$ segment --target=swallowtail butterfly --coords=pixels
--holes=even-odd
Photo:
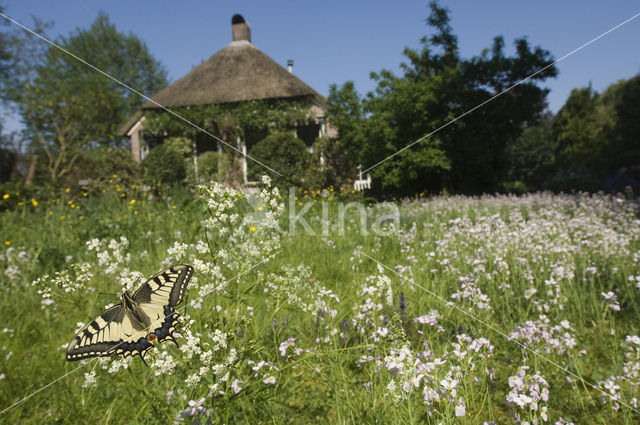
[[[145,364],[144,356],[152,347],[155,342],[170,341],[178,345],[172,334],[178,322],[179,316],[174,307],[182,301],[188,284],[193,275],[194,269],[188,265],[176,265],[160,272],[150,278],[131,295],[127,290],[123,294],[121,303],[106,310],[78,331],[67,347],[66,358],[69,362],[91,357],[118,355],[125,357],[139,355]]]

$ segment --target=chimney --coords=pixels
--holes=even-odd
[[[292,59],[288,59],[287,64],[287,68],[289,73],[292,73],[294,61]]]
[[[246,41],[251,42],[251,35],[249,26],[246,22],[244,18],[239,14],[235,14],[232,18],[232,41]]]

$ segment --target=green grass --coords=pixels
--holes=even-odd
[[[382,213],[368,206],[368,235],[362,235],[355,208],[346,215],[344,234],[339,233],[338,200],[328,200],[329,233],[322,235],[322,203],[319,194],[301,195],[299,201],[318,200],[306,217],[317,235],[309,235],[298,226],[294,235],[247,226],[234,240],[218,233],[227,223],[208,229],[208,244],[214,254],[224,247],[229,259],[197,251],[198,240],[207,241],[203,224],[212,211],[185,191],[163,200],[148,200],[138,191],[120,192],[99,197],[61,197],[55,201],[26,201],[0,214],[1,235],[0,362],[0,411],[83,364],[64,361],[65,346],[82,321],[86,323],[109,303],[119,302],[120,271],[138,271],[149,276],[174,262],[218,264],[227,280],[226,288],[197,301],[202,286],[222,282],[206,272],[198,271],[185,301],[187,320],[178,330],[180,347],[189,347],[188,332],[201,339],[188,351],[166,344],[148,354],[149,369],[137,357],[119,372],[107,370],[121,362],[95,359],[0,416],[0,423],[172,423],[190,401],[204,399],[200,423],[439,423],[515,423],[514,413],[524,420],[541,419],[543,406],[551,424],[561,418],[578,423],[638,423],[640,415],[627,407],[602,402],[601,393],[557,367],[565,368],[593,385],[619,375],[620,395],[627,405],[638,395],[638,380],[622,368],[639,366],[640,346],[625,342],[626,335],[638,335],[640,290],[628,277],[640,276],[640,225],[636,203],[606,197],[535,195],[524,197],[440,198],[413,200],[400,205],[399,231],[387,237],[371,233],[371,222]],[[509,381],[521,366],[528,366],[526,384],[538,372],[548,384],[549,397],[533,410],[508,403]],[[107,241],[127,237],[126,258],[103,265],[86,243],[92,239]],[[56,273],[86,262],[92,275],[89,283],[69,292],[53,282]],[[536,320],[539,338],[529,345],[535,354],[502,337]],[[170,257],[167,251],[176,241],[189,245],[181,258]],[[436,310],[439,314],[434,327],[412,320]],[[611,310],[601,292],[615,292],[621,311]],[[44,306],[38,290],[50,289],[54,303]],[[493,348],[474,352],[470,341],[478,344],[486,338]],[[252,213],[245,201],[237,199],[233,211]],[[95,371],[96,385],[85,386],[85,373]],[[199,383],[191,386],[184,382],[203,368]],[[226,334],[226,346],[215,343],[215,330]],[[440,381],[456,379],[455,396]],[[296,338],[283,358],[280,349],[289,338]],[[165,370],[159,361],[171,357],[176,366]],[[210,364],[197,352],[212,349]],[[251,269],[267,252],[275,257]],[[320,295],[322,288],[332,291],[340,300]],[[391,269],[381,268],[356,250],[368,255]],[[324,313],[309,305],[325,300]],[[37,287],[30,284],[42,275],[50,276]],[[252,369],[260,360],[268,363],[258,373]],[[256,254],[246,247],[253,242],[261,248]],[[425,392],[438,399],[425,404]],[[458,301],[451,296],[466,286]],[[82,276],[71,273],[68,283]],[[270,375],[276,383],[262,383]],[[296,269],[303,263],[310,271]]]

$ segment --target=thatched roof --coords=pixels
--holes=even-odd
[[[260,99],[312,97],[325,104],[324,98],[314,90],[258,49],[247,40],[233,42],[193,69],[185,76],[153,96],[153,100],[166,107],[208,104],[228,103]],[[148,101],[143,104],[143,109],[158,108],[154,103]]]
[[[231,103],[251,100],[272,99],[291,99],[310,98],[322,105],[326,105],[326,99],[321,95],[272,59],[248,41],[243,40],[233,42],[193,69],[186,75],[153,96],[152,100],[165,107],[174,107],[194,105]],[[138,121],[132,117],[118,132],[123,135]],[[141,109],[154,109],[159,107],[154,103],[146,100]]]
[[[326,105],[326,99],[317,92],[261,51],[250,42],[251,38],[248,25],[240,15],[235,15],[232,20],[233,42],[193,69],[186,75],[153,96],[153,101],[146,101],[142,106],[142,110],[159,108],[158,104],[164,107],[175,107],[195,105],[232,103],[252,100],[275,99],[312,99],[321,106]],[[137,112],[118,132],[122,135],[126,134],[141,116]]]

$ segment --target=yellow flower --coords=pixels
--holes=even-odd
[[[7,193],[6,192],[3,196],[3,200],[5,200],[9,198],[11,196]]]
[[[70,188],[68,186],[65,191],[67,192],[65,193],[69,193],[70,192]]]
[[[172,205],[172,209],[175,209],[177,207],[174,205]]]
[[[249,230],[252,232],[255,232],[256,230],[256,226],[251,226]]]
[[[260,211],[264,210],[263,209],[263,207],[262,206],[258,206],[257,210]]]
[[[116,174],[112,174],[112,178],[115,178],[113,179],[117,178],[117,175]]]
[[[129,202],[130,205],[132,205],[136,203],[136,200],[135,199],[131,199]]]
[[[5,240],[5,245],[8,246],[12,243],[11,242],[7,240],[6,242]]]
[[[88,196],[87,192],[84,192],[82,193],[83,197],[87,197]]]
[[[23,206],[24,204],[22,201],[18,202],[17,206],[18,205],[19,206]]]
[[[61,216],[60,218],[61,220],[65,220],[65,216]]]
[[[38,203],[37,200],[36,200],[32,198],[31,202],[34,207],[37,207]]]

